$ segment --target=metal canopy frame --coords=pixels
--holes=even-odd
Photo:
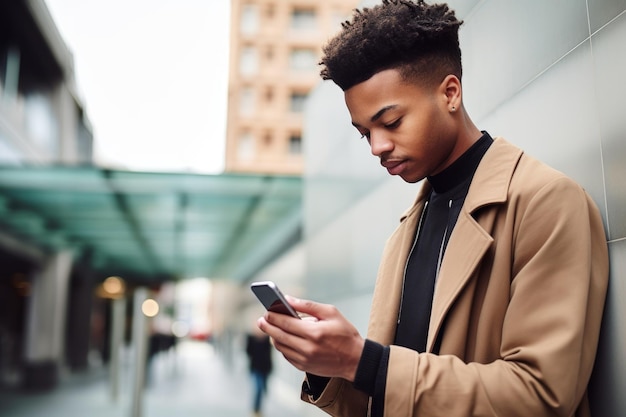
[[[181,173],[154,173],[114,170],[91,167],[0,167],[0,232],[47,252],[70,249],[82,261],[103,277],[114,275],[125,277],[129,281],[159,282],[197,277],[222,278],[244,282],[276,256],[301,238],[302,226],[301,177],[235,174],[204,175]]]

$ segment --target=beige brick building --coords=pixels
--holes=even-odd
[[[309,92],[319,80],[319,62],[322,46],[339,28],[359,2],[358,0],[231,0],[230,64],[226,153],[225,168],[227,172],[244,172],[290,174],[301,174],[303,169],[302,146],[302,110]]]

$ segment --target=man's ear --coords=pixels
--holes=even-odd
[[[460,108],[462,103],[462,88],[460,80],[454,75],[451,74],[446,76],[440,85],[440,90],[444,97],[447,106],[449,110],[453,112]]]

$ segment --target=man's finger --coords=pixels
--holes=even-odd
[[[306,300],[300,299],[290,296],[286,296],[289,303],[298,312],[307,314],[320,320],[330,317],[336,309],[333,306],[325,304],[318,303],[310,300]]]

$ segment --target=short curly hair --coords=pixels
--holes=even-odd
[[[462,22],[456,18],[455,13],[445,4],[427,5],[423,0],[383,0],[381,4],[361,10],[355,10],[351,21],[345,21],[340,32],[323,47],[324,55],[320,63],[323,67],[320,74],[324,80],[332,80],[344,91],[383,70],[394,68],[398,69],[404,79],[426,83],[440,83],[449,73],[457,76],[460,81],[462,75],[461,54],[458,38],[458,30]]]

